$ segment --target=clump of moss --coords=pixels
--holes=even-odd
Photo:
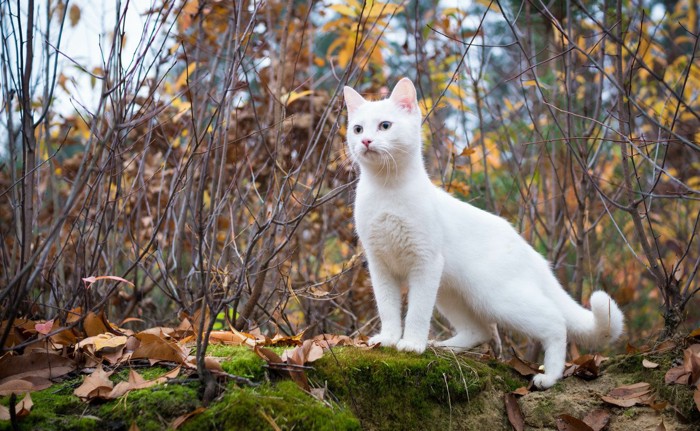
[[[228,373],[234,375],[247,378],[254,381],[260,381],[264,378],[266,362],[248,347],[238,346],[210,345],[207,351],[208,355],[226,358],[221,363],[222,368]]]
[[[422,355],[399,352],[393,349],[373,349],[364,351],[350,348],[337,348],[313,364],[315,371],[309,374],[319,386],[327,385],[331,392],[349,405],[362,421],[363,429],[418,429],[428,424],[436,429],[448,428],[451,406],[471,401],[480,393],[489,380],[488,365],[455,355],[439,355],[429,351]]]
[[[274,428],[273,424],[282,429],[317,430],[360,430],[360,423],[348,410],[341,407],[320,402],[303,391],[293,381],[281,381],[275,384],[265,384],[255,388],[240,388],[230,387],[223,397],[202,413],[185,423],[181,430],[268,430]]]
[[[128,429],[132,422],[136,423],[141,431],[152,431],[166,429],[172,420],[195,409],[200,405],[198,389],[198,383],[194,382],[187,384],[169,384],[157,385],[150,388],[130,392],[124,398],[103,404],[97,408],[97,415],[103,419],[106,429]]]

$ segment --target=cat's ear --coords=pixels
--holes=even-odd
[[[349,114],[351,114],[358,108],[365,103],[366,101],[362,96],[353,89],[345,85],[344,90],[344,98]]]
[[[410,79],[406,78],[402,78],[394,88],[389,99],[408,112],[415,112],[418,108],[416,92],[414,85]]]

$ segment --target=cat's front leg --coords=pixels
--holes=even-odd
[[[432,259],[428,260],[425,264],[412,270],[408,279],[409,288],[408,297],[408,306],[403,337],[396,345],[398,350],[421,353],[426,349],[431,320],[444,265],[444,258],[440,255]]]
[[[368,264],[374,293],[381,324],[381,328],[380,333],[375,335],[369,339],[369,344],[380,344],[383,346],[395,346],[401,338],[402,331],[401,312],[401,294],[400,283],[390,274],[388,270],[375,259],[368,255]]]

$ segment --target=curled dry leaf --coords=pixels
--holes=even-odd
[[[15,405],[15,414],[17,418],[23,418],[29,415],[33,406],[33,402],[29,393],[26,393],[24,397],[20,402]],[[0,420],[11,420],[11,417],[9,408],[4,406],[0,406]]]
[[[77,369],[75,363],[72,359],[52,353],[37,351],[31,351],[21,355],[6,355],[0,358],[0,383],[4,383],[7,378],[20,379],[27,376],[42,377],[49,379],[59,377]]]
[[[581,420],[573,416],[566,414],[562,414],[556,418],[556,424],[558,431],[594,431],[591,427]]]
[[[205,411],[208,408],[200,406],[194,410],[182,415],[177,418],[170,424],[170,428],[175,430],[177,429],[188,420],[193,417]]]
[[[509,422],[515,431],[523,431],[525,422],[522,412],[516,398],[514,394],[510,393],[506,393],[504,397],[505,404],[507,415]]]
[[[525,377],[535,375],[539,373],[539,369],[536,365],[519,358],[516,354],[506,363],[515,369],[518,373]]]
[[[132,359],[142,358],[151,360],[152,362],[163,361],[168,361],[178,363],[183,363],[188,355],[186,349],[171,341],[166,340],[158,336],[148,333],[141,332],[133,336],[138,339],[140,343],[131,356]]]
[[[51,386],[52,382],[46,378],[33,376],[25,376],[24,378],[18,379],[7,380],[0,384],[0,396],[10,395],[11,393],[20,394],[45,389]]]
[[[620,407],[631,407],[637,404],[648,405],[652,402],[650,394],[651,388],[649,384],[644,382],[622,386],[612,390],[605,396],[601,396],[602,400],[610,404]]]
[[[585,416],[582,420],[594,431],[600,431],[604,429],[608,424],[611,416],[609,411],[602,409],[594,409]]]
[[[659,363],[655,363],[646,359],[643,359],[642,362],[643,367],[650,369],[654,369],[659,367]]]
[[[86,377],[81,385],[74,390],[73,394],[85,401],[89,401],[95,399],[107,399],[109,394],[113,388],[113,383],[109,378],[113,372],[106,372],[100,364],[93,372],[93,373]]]
[[[512,391],[513,394],[519,396],[524,396],[530,393],[530,391],[524,386],[521,387],[516,389],[517,390]]]

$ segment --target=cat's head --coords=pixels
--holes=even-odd
[[[397,84],[388,99],[377,101],[368,101],[350,87],[344,87],[344,97],[348,112],[347,143],[352,159],[362,166],[378,168],[399,168],[403,163],[404,159],[420,157],[421,147],[421,114],[417,101],[415,87],[409,78],[403,78]]]

